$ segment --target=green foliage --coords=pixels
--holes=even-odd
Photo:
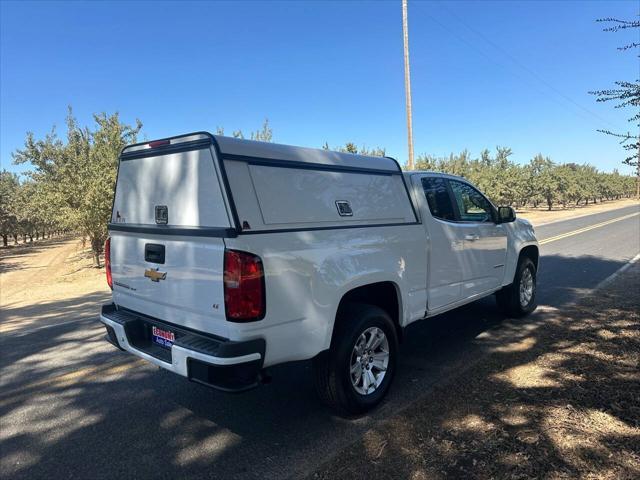
[[[138,120],[134,127],[121,122],[117,113],[110,115],[103,113],[94,115],[92,127],[80,127],[70,108],[66,120],[67,130],[66,139],[59,138],[54,128],[44,138],[36,139],[32,132],[27,134],[24,146],[12,155],[15,164],[29,163],[34,169],[28,173],[26,181],[21,183],[16,175],[3,171],[0,177],[0,233],[6,246],[9,236],[17,242],[18,234],[33,237],[52,231],[77,231],[90,241],[96,266],[100,266],[100,257],[107,234],[107,224],[110,218],[119,154],[123,147],[136,141],[143,124]],[[250,134],[250,139],[268,142],[272,141],[272,130],[266,118],[261,128]],[[240,130],[233,132],[235,138],[245,138]],[[224,134],[224,129],[218,127],[217,134]]]
[[[369,156],[377,156],[382,157],[386,156],[386,149],[378,147],[370,149],[363,145],[362,147],[358,148],[356,144],[352,142],[348,142],[343,146],[336,147],[331,149],[326,141],[325,144],[321,147],[325,150],[332,150],[345,153],[349,153],[362,155]]]
[[[495,204],[517,206],[531,205],[535,207],[543,203],[550,210],[557,204],[563,205],[594,202],[598,200],[619,198],[632,195],[634,185],[633,177],[623,176],[616,171],[612,173],[600,173],[592,165],[556,164],[548,157],[538,154],[525,165],[518,164],[510,160],[512,153],[511,148],[497,147],[494,155],[488,150],[483,150],[478,158],[472,159],[470,153],[466,150],[457,155],[453,154],[443,158],[438,158],[428,155],[418,156],[415,169],[437,171],[465,177],[481,189]]]
[[[54,129],[44,139],[36,140],[32,133],[27,134],[24,148],[13,153],[14,163],[31,163],[35,169],[29,175],[30,181],[23,184],[22,219],[24,226],[35,225],[43,227],[76,230],[89,239],[97,267],[107,233],[107,223],[110,217],[119,151],[126,145],[135,142],[142,125],[138,120],[134,127],[120,123],[118,114],[108,115],[104,113],[94,115],[94,127],[80,127],[69,108],[67,119],[67,133],[66,142],[59,138]]]
[[[17,230],[18,226],[18,220],[16,212],[18,201],[19,183],[17,175],[11,173],[4,170],[0,172],[0,231],[5,247],[7,244],[7,238]]]
[[[261,129],[255,131],[250,133],[250,139],[255,141],[272,142],[273,136],[271,127],[270,127],[268,118],[265,118]],[[237,138],[244,139],[245,137],[241,130],[236,130],[232,132],[232,137]],[[219,126],[216,129],[216,135],[224,135],[224,128]]]

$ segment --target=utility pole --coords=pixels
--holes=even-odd
[[[408,34],[407,11],[407,0],[402,0],[403,30],[404,52],[404,61],[406,105],[408,144],[408,170],[414,170],[414,152],[413,145],[412,122],[412,111],[411,88],[410,76],[409,53]]]

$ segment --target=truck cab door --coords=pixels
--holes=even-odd
[[[456,302],[462,298],[464,233],[455,222],[455,214],[454,205],[445,178],[435,175],[414,175],[412,177],[421,214],[423,226],[429,239],[428,246],[427,282],[428,310],[432,311],[440,309]]]
[[[448,181],[454,198],[456,218],[460,229],[464,229],[463,241],[464,245],[464,251],[462,295],[466,298],[482,295],[500,288],[504,277],[507,242],[507,235],[503,225],[496,223],[496,213],[491,203],[476,189],[471,185],[463,181],[449,179]]]

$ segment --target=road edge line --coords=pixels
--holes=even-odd
[[[596,286],[591,289],[591,292],[595,292],[607,286],[611,283],[620,275],[630,268],[634,264],[640,260],[640,253],[635,256],[624,265],[600,282]]]
[[[560,234],[542,239],[539,240],[539,245],[543,245],[567,238],[572,236],[581,234],[614,223],[632,218],[640,214],[640,212],[634,212],[634,213],[615,218],[605,221]]]

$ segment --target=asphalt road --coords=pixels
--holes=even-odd
[[[273,368],[273,383],[243,394],[233,395],[213,391],[144,363],[111,347],[103,339],[103,330],[94,318],[82,319],[104,300],[100,295],[50,307],[59,314],[61,325],[42,329],[27,328],[3,334],[0,345],[0,475],[5,478],[267,478],[301,477],[376,423],[438,386],[446,388],[446,383],[489,352],[487,339],[514,334],[548,315],[549,307],[562,308],[612,274],[640,252],[640,219],[638,206],[634,206],[541,226],[535,230],[542,244],[538,296],[540,310],[523,322],[507,321],[499,314],[492,297],[410,327],[402,350],[399,371],[388,400],[374,413],[351,421],[335,416],[319,403],[313,390],[310,366],[304,362]]]

